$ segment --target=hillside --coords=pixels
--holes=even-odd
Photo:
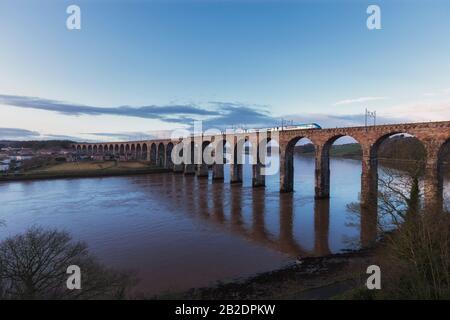
[[[334,157],[355,158],[361,158],[361,153],[362,155],[361,149],[359,144],[355,143],[350,143],[352,144],[333,145],[330,150],[330,156]],[[314,153],[314,145],[310,144],[300,146],[296,146],[295,151],[299,153],[312,156]]]
[[[45,149],[70,149],[70,145],[75,142],[68,140],[49,140],[43,141],[45,140],[37,141],[16,141],[4,140],[0,140],[0,148],[10,147],[15,148],[29,148],[35,151]]]
[[[378,151],[378,157],[381,159],[394,159],[417,160],[425,159],[425,151],[421,143],[416,139],[412,137],[402,136],[395,136],[389,139],[388,139],[381,144]],[[355,158],[359,159],[363,155],[359,143],[350,143],[352,144],[334,145],[332,146],[330,152],[330,156],[334,157]],[[314,146],[310,144],[300,146],[296,146],[296,152],[313,155],[314,151]]]

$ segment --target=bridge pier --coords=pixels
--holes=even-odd
[[[183,173],[184,171],[184,165],[182,164],[177,164],[173,166],[173,172],[176,173]]]
[[[187,175],[195,175],[196,171],[196,165],[194,164],[185,164],[184,167],[184,174]]]
[[[262,174],[262,170],[264,167],[259,161],[258,163],[253,165],[252,168],[253,172],[252,173],[252,186],[255,187],[261,187],[265,186],[265,175]]]
[[[147,149],[145,153],[144,160],[150,162],[151,160],[151,152],[150,148],[152,147],[148,146],[147,145]]]
[[[378,217],[378,160],[376,154],[376,150],[372,149],[377,147],[361,145],[362,149],[362,164],[361,181],[360,204],[360,242],[362,247],[369,247],[373,245],[377,239]]]
[[[330,194],[330,180],[329,157],[329,150],[330,146],[324,146],[320,145],[315,147],[315,199],[324,199],[329,198]]]
[[[315,157],[315,198],[320,199],[329,198],[330,190],[330,181],[329,158],[329,152],[324,146],[316,146]],[[280,146],[281,153],[280,154],[280,192],[293,192],[294,176],[294,169],[293,160],[294,146]]]
[[[230,164],[230,168],[231,178],[230,183],[242,183],[242,164],[232,163],[234,164]]]
[[[196,169],[197,169],[196,173],[197,177],[208,177],[208,166],[205,164],[198,164]]]
[[[443,174],[441,166],[439,164],[438,157],[432,155],[427,158],[425,167],[424,184],[424,205],[427,212],[432,213],[436,213],[442,211],[443,207]]]
[[[362,146],[362,161],[361,184],[361,189],[360,200],[361,204],[367,207],[377,207],[378,201],[378,160],[369,147]]]
[[[280,192],[292,192],[293,190],[293,149],[287,147],[280,144],[280,154],[279,163],[280,169],[279,167],[280,173]]]
[[[214,164],[212,170],[212,179],[215,180],[224,180],[224,165],[222,164]]]
[[[257,133],[257,135],[256,139],[251,139],[252,147],[252,155],[253,159],[256,159],[256,163],[252,165],[252,186],[255,187],[261,187],[265,186],[265,175],[263,174],[264,166],[262,162],[261,161],[260,156],[261,154],[265,155],[265,153],[261,152],[262,147],[263,148],[267,148],[267,142],[263,141],[259,141],[259,133]]]

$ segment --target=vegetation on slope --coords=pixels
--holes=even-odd
[[[37,141],[39,140],[33,141],[18,141],[0,140],[0,148],[4,148],[8,147],[15,148],[29,148],[35,151],[45,149],[70,149],[70,146],[75,142],[68,140],[45,140]]]
[[[425,151],[420,141],[419,141],[413,137],[399,135],[390,138],[384,141],[380,146],[378,150],[378,157],[382,159],[397,159],[420,160],[425,157]],[[361,158],[362,154],[362,151],[359,143],[350,143],[348,144],[336,144],[331,146],[330,152],[330,156],[336,157],[353,158]],[[295,147],[298,152],[305,154],[314,154],[314,147],[311,143]]]

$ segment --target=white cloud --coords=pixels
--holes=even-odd
[[[385,100],[389,98],[385,97],[357,97],[359,98],[348,99],[342,100],[337,102],[332,105],[334,106],[343,105],[357,103],[368,102],[370,101]]]
[[[429,97],[435,97],[444,96],[450,94],[450,88],[446,88],[441,90],[440,90],[436,92],[430,92],[424,93],[424,96]]]
[[[450,120],[450,100],[443,100],[441,101],[432,102],[422,101],[414,102],[397,105],[390,107],[388,112],[381,111],[380,114],[392,118],[406,119],[410,121],[446,121]]]

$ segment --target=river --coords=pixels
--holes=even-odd
[[[332,159],[330,164],[331,174],[331,199],[314,201],[314,158],[295,156],[295,192],[291,194],[279,194],[279,175],[266,177],[266,188],[251,188],[251,166],[244,165],[244,185],[229,185],[229,167],[225,169],[225,183],[213,182],[209,179],[173,174],[157,174],[94,178],[30,181],[0,183],[0,218],[5,223],[0,228],[0,240],[24,231],[31,226],[50,227],[68,231],[75,239],[87,242],[90,251],[103,263],[111,267],[136,271],[140,280],[137,288],[148,295],[208,285],[215,282],[242,277],[274,269],[294,260],[297,256],[322,255],[358,248],[360,235],[358,226],[359,220],[346,208],[349,203],[358,201],[360,186],[361,162],[357,160],[341,159]]]

